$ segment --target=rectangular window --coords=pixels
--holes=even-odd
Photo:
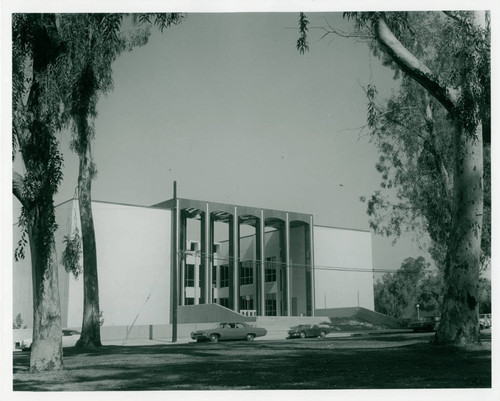
[[[217,278],[216,273],[217,275],[217,266],[212,266],[212,283],[215,287],[216,286]]]
[[[190,264],[186,264],[185,277],[185,287],[194,287],[194,265]]]
[[[253,302],[253,298],[250,294],[249,296],[241,296],[240,299],[240,310],[252,310],[254,309]]]
[[[253,265],[253,261],[249,260],[251,261],[246,261],[240,262],[240,285],[244,285],[253,284],[253,272],[254,270]]]
[[[186,298],[185,301],[185,305],[194,305],[194,298]]]
[[[265,282],[276,282],[276,257],[268,257],[267,259],[266,257],[265,272]]]
[[[277,315],[276,302],[276,296],[275,292],[270,294],[266,294],[265,299],[265,315],[268,316],[275,316]]]
[[[229,306],[229,298],[220,298],[219,300],[219,304],[222,306],[226,307],[227,309]]]
[[[221,288],[230,286],[229,285],[229,266],[227,265],[221,265],[220,268],[220,286]]]

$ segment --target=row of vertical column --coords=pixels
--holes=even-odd
[[[204,209],[200,211],[201,218],[200,243],[200,269],[195,278],[196,288],[199,282],[201,304],[213,302],[212,276],[214,232],[214,222],[218,219],[213,219],[210,210],[210,204],[206,203]],[[182,211],[178,199],[175,199],[174,217],[173,222],[174,232],[172,244],[173,248],[172,262],[175,271],[172,276],[174,290],[172,294],[174,302],[178,305],[184,305],[185,273],[187,236],[187,217]],[[228,222],[229,226],[229,282],[229,308],[239,312],[240,306],[240,225],[238,209],[235,205]],[[265,270],[266,266],[265,243],[265,211],[261,209],[258,219],[256,215],[255,237],[256,247],[255,252],[256,256],[255,273],[255,308],[259,316],[264,316],[266,311],[266,291]],[[280,258],[283,265],[283,276],[278,279],[284,281],[282,288],[277,285],[276,296],[278,314],[291,315],[291,280],[290,247],[290,227],[289,214],[285,212],[285,219],[280,229]],[[306,241],[306,248],[309,248],[309,269],[306,291],[308,310],[314,311],[314,277],[313,242],[312,215],[309,224],[309,237]],[[198,303],[197,296],[194,303]]]

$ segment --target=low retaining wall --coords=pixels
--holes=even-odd
[[[128,326],[101,326],[101,340],[105,341],[108,340],[152,340],[159,339],[163,340],[172,338],[172,325],[168,324],[162,325],[140,325],[132,327]],[[177,325],[177,338],[190,338],[190,334],[192,331],[214,327],[216,323],[186,323]]]
[[[177,323],[206,323],[229,322],[227,323],[236,322],[256,322],[256,316],[244,316],[241,314],[217,304],[211,303],[213,304],[188,305],[184,306],[179,306],[177,309]]]
[[[400,328],[400,322],[396,318],[386,315],[361,307],[347,307],[345,308],[339,308],[319,309],[315,311],[315,316],[323,316],[331,318],[344,318],[353,317],[361,319],[373,324],[386,326],[389,328]]]

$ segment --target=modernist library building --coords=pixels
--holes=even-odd
[[[174,197],[176,198],[151,206],[139,206],[93,201],[92,206],[96,238],[100,303],[105,326],[156,325],[171,324],[175,307],[215,304],[246,316],[314,316],[318,309],[359,306],[374,310],[371,232],[315,225],[313,215],[293,212]],[[64,328],[81,326],[83,307],[83,279],[74,277],[59,266],[59,287]],[[29,327],[32,319],[31,262],[27,251],[26,259],[14,262],[13,314],[20,314]],[[64,237],[80,230],[78,201],[73,199],[56,206],[56,219],[59,227],[56,233],[56,247],[59,261],[64,249]],[[20,234],[15,225],[13,241],[16,245]]]

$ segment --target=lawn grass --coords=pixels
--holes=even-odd
[[[411,389],[434,388],[491,388],[491,338],[485,337],[482,345],[466,347],[434,346],[428,343],[433,334],[400,334],[402,335],[271,341],[211,343],[196,343],[142,346],[106,346],[91,352],[84,352],[74,348],[65,348],[64,353],[65,369],[61,371],[32,374],[28,373],[29,353],[14,353],[14,391],[99,391],[148,390],[305,389]]]

